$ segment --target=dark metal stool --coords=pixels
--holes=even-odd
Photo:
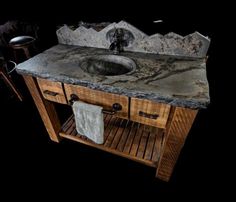
[[[7,65],[7,62],[3,61],[0,57],[0,77],[1,75],[7,85],[9,86],[21,102],[22,100],[23,102],[23,98],[21,94],[14,84],[9,74],[9,71],[8,73],[5,66]],[[10,61],[9,62],[13,64],[14,64],[15,67],[17,65],[14,62]],[[13,68],[11,71],[12,71],[15,69]]]
[[[36,50],[35,43],[35,38],[31,36],[18,36],[13,38],[9,41],[9,45],[13,50],[15,61],[18,62],[19,60],[17,56],[17,52],[18,50],[22,50],[27,60],[28,59],[31,57],[30,50],[28,49],[33,48],[35,52]]]

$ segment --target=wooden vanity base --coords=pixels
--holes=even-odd
[[[129,159],[157,168],[156,177],[167,182],[170,178],[175,165],[186,138],[197,114],[197,110],[171,106],[170,108],[166,107],[161,108],[160,111],[163,111],[163,115],[162,119],[164,120],[166,114],[167,123],[163,121],[161,126],[164,128],[156,127],[142,123],[136,123],[134,118],[131,117],[133,121],[109,115],[104,116],[105,129],[104,134],[105,141],[103,145],[96,144],[80,135],[76,133],[74,117],[72,116],[61,126],[52,100],[66,105],[68,99],[66,99],[66,93],[63,85],[57,83],[55,92],[53,92],[53,85],[43,85],[44,83],[40,82],[38,83],[36,79],[30,76],[24,75],[24,79],[37,107],[51,140],[59,142],[61,138],[65,138],[85,144]],[[142,110],[152,109],[149,113],[157,109],[148,103],[149,108],[144,106]],[[131,109],[132,107],[132,98],[131,100]],[[48,96],[50,99],[44,97]],[[60,91],[60,85],[62,89]]]

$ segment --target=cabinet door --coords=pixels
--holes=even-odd
[[[105,109],[103,110],[112,111],[113,109],[113,104],[117,103],[121,105],[122,109],[118,111],[115,115],[122,118],[128,119],[128,105],[129,101],[128,97],[120,95],[109,93],[104,92],[96,90],[89,89],[89,88],[76,85],[66,84],[64,85],[67,98],[69,100],[71,99],[71,95],[74,94],[78,96],[79,100],[88,103],[96,105],[101,106]]]
[[[38,84],[42,94],[45,99],[56,102],[64,104],[67,104],[66,98],[64,94],[62,84],[60,82],[56,82],[45,79],[37,78]]]
[[[161,128],[165,128],[170,110],[170,108],[171,106],[166,104],[158,103],[147,100],[135,98],[131,98],[130,113],[130,119],[137,122]]]

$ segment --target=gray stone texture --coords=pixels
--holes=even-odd
[[[147,54],[127,51],[120,54],[122,56],[129,58],[134,61],[136,65],[136,69],[130,73],[114,76],[110,76],[91,74],[83,70],[80,66],[80,61],[85,57],[109,55],[113,54],[112,52],[106,49],[93,48],[59,44],[32,58],[22,63],[17,66],[17,72],[23,74],[28,74],[30,75],[71,84],[75,84],[107,92],[124,95],[131,97],[141,98],[163,103],[170,104],[174,106],[178,106],[192,108],[205,108],[210,101],[208,83],[206,76],[206,63],[204,58],[198,58],[178,56]]]
[[[156,34],[149,36],[130,24],[124,21],[120,21],[119,23],[112,23],[107,26],[101,30],[97,31],[91,27],[87,28],[82,25],[74,30],[72,30],[69,26],[65,25],[60,28],[56,31],[57,36],[59,44],[75,45],[87,47],[105,48],[109,48],[110,42],[106,37],[107,32],[115,28],[122,28],[127,30],[131,32],[134,36],[134,42],[128,46],[124,48],[125,51],[129,51],[138,52],[159,54],[174,55],[196,57],[205,57],[210,43],[210,39],[204,36],[197,32],[195,32],[184,37],[179,35],[172,32],[165,35]]]

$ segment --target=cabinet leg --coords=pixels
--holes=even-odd
[[[37,83],[35,79],[31,76],[24,75],[23,77],[28,88],[32,96],[35,103],[40,114],[44,124],[46,128],[51,140],[57,142],[61,141],[60,140],[59,132],[61,128],[61,125],[58,117],[53,103],[48,101],[44,99],[41,93]]]
[[[163,144],[163,147],[156,173],[156,177],[165,181],[169,181],[170,178],[175,165],[181,150],[185,142],[185,140],[190,130],[195,118],[198,111],[199,110],[193,110],[185,108],[178,107],[174,107],[176,108],[173,108],[172,117],[167,121],[169,122],[167,126],[165,137]]]

